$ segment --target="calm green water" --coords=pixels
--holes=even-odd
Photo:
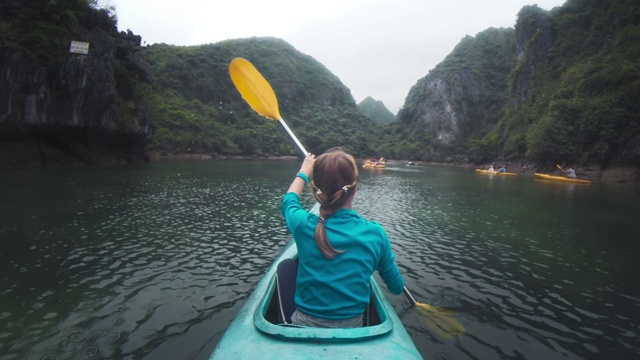
[[[289,238],[279,212],[279,201],[299,166],[299,162],[273,161],[185,161],[95,168],[5,173],[0,174],[0,359],[206,359],[256,283]],[[591,186],[557,183],[525,177],[492,177],[461,168],[392,166],[386,169],[363,169],[354,208],[365,217],[377,220],[386,228],[409,289],[418,300],[456,311],[467,332],[455,340],[442,339],[420,319],[404,297],[388,296],[424,358],[445,359],[632,359],[640,354],[640,189],[596,184]],[[303,199],[310,206],[310,195]]]

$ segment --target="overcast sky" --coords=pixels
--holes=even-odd
[[[536,4],[546,10],[562,5],[566,0],[324,0],[320,1],[290,0],[102,0],[115,6],[119,30],[129,30],[142,37],[143,44],[164,43],[176,45],[199,45],[219,42],[223,40],[261,36],[271,36],[283,39],[300,51],[315,58],[337,76],[349,88],[357,103],[369,96],[381,101],[395,114],[403,104],[410,88],[448,55],[464,36],[476,34],[490,27],[514,27],[517,14],[523,6]]]

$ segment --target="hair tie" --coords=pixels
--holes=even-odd
[[[311,184],[311,185],[315,191],[317,195],[322,195],[322,192],[319,187],[317,187],[313,181],[312,179]]]
[[[343,192],[346,193],[348,192],[350,188],[354,187],[356,185],[357,181],[355,181],[350,185],[346,185],[342,187]]]
[[[325,223],[325,218],[323,217],[319,217],[319,222],[323,224]]]

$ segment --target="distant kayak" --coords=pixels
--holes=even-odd
[[[591,184],[591,181],[565,177],[563,176],[555,176],[547,174],[538,173],[534,173],[535,177],[538,178],[542,179],[559,181],[575,183],[587,184]]]
[[[510,176],[514,176],[518,175],[516,173],[504,172],[501,173],[497,171],[492,171],[480,169],[475,169],[476,172],[489,175],[495,175]]]
[[[375,164],[365,163],[364,165],[363,163],[363,168],[384,168],[387,166],[383,164]]]

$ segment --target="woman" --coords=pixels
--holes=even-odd
[[[404,281],[395,263],[390,243],[384,230],[378,223],[365,220],[352,209],[352,202],[358,186],[358,171],[354,158],[340,149],[332,149],[317,157],[309,153],[304,160],[299,172],[283,198],[281,208],[287,226],[296,241],[298,252],[298,268],[294,300],[296,309],[291,318],[293,324],[317,327],[360,327],[363,323],[363,314],[370,298],[369,278],[377,270],[391,293],[402,294]],[[314,197],[321,204],[319,216],[311,214],[301,206],[299,196],[307,183],[311,184]]]

